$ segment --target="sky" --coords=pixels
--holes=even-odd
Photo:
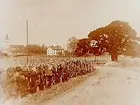
[[[0,46],[2,46],[6,34],[9,34],[10,44],[26,44],[26,21],[28,18],[29,24],[29,44],[44,44],[48,46],[54,44],[58,44],[62,46],[67,43],[68,38],[74,36],[78,38],[82,38],[87,37],[88,33],[96,28],[104,26],[115,20],[119,20],[128,22],[136,31],[139,36],[140,32],[140,0],[0,0]]]

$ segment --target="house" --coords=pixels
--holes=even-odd
[[[57,46],[53,45],[51,47],[50,45],[47,49],[47,54],[48,56],[52,55],[56,55],[54,56],[58,55],[63,54],[64,49],[60,46],[56,45]]]

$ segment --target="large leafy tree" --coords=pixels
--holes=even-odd
[[[88,44],[90,44],[91,49],[92,47],[91,53],[93,53],[95,55],[101,55],[108,50],[106,50],[107,48],[107,44],[108,46],[107,42],[109,42],[107,40],[108,36],[104,33],[106,32],[104,27],[100,27],[102,28],[99,28],[95,30],[90,32],[88,36],[89,37],[88,40]]]
[[[88,39],[86,38],[82,39],[80,39],[77,44],[76,51],[75,49],[75,54],[78,56],[82,56],[86,54],[87,53],[88,53],[90,45],[89,47],[88,43]]]
[[[136,34],[135,30],[133,30],[129,24],[125,22],[119,21],[113,21],[113,22],[106,26],[101,28],[99,28],[93,31],[88,35],[89,39],[88,39],[89,41],[96,40],[98,44],[99,52],[101,54],[105,52],[109,52],[110,53],[112,57],[112,61],[117,61],[118,59],[118,55],[127,55],[132,56],[136,53],[135,52],[134,48],[136,44],[135,38],[136,40]]]

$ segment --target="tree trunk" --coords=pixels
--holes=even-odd
[[[111,60],[114,61],[118,61],[118,55],[116,54],[111,54]]]

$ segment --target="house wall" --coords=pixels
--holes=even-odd
[[[58,52],[62,52],[63,54],[63,50],[54,50],[50,48],[48,48],[47,51],[47,55],[57,55]]]
[[[47,55],[55,55],[55,51],[50,48],[48,48],[47,51]]]

